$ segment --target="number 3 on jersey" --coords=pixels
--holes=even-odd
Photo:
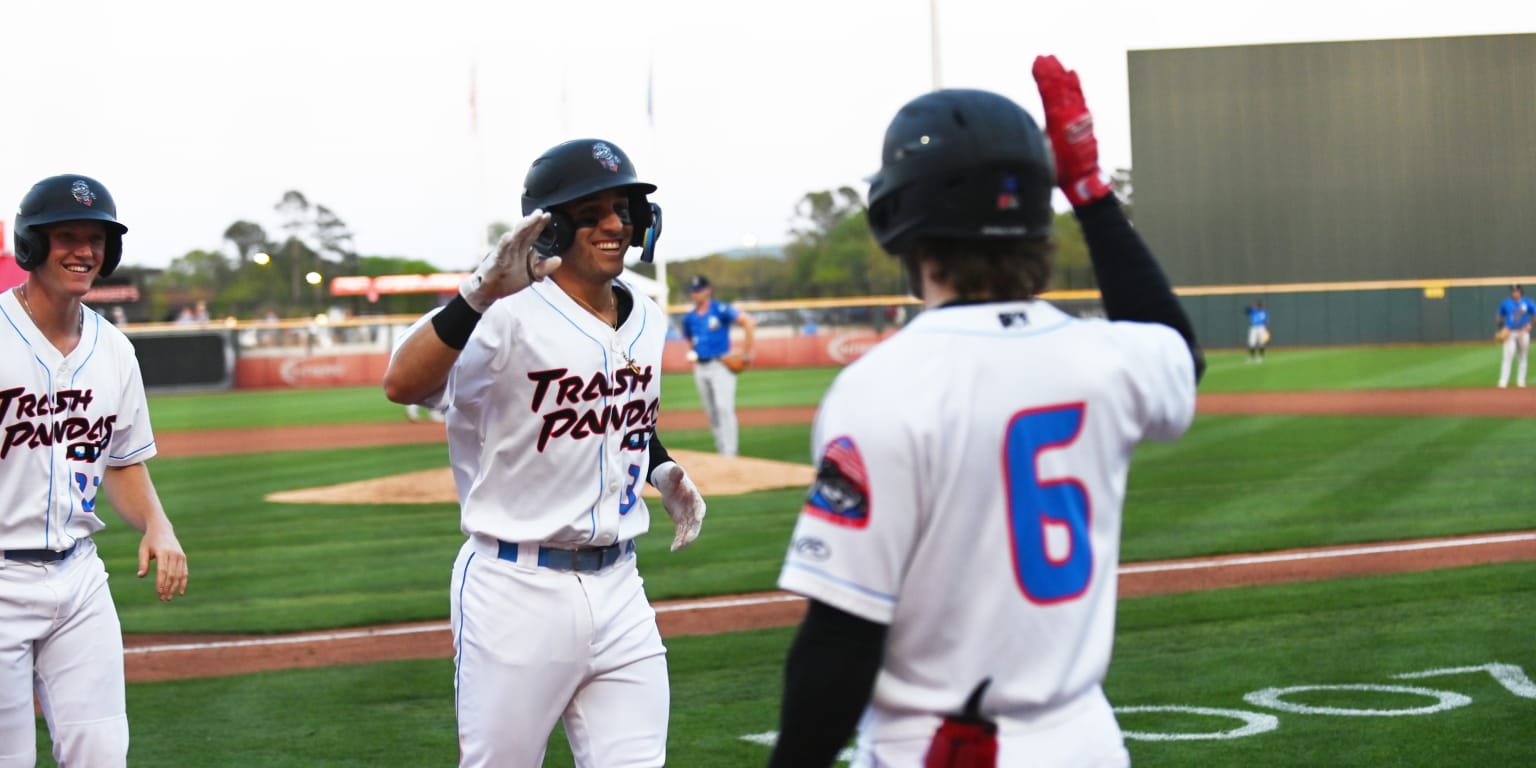
[[[1092,576],[1093,557],[1088,533],[1089,499],[1081,482],[1071,476],[1042,481],[1036,470],[1040,453],[1072,444],[1081,434],[1085,404],[1077,403],[1017,412],[1006,430],[1003,457],[1015,573],[1021,590],[1033,604],[1052,604],[1075,599],[1085,593]]]

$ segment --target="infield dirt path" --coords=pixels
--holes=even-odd
[[[1246,554],[1210,558],[1121,565],[1119,585],[1122,597],[1251,585],[1425,570],[1521,560],[1536,560],[1536,530],[1476,536]],[[270,670],[452,656],[452,646],[446,621],[279,636],[182,635],[125,635],[127,678],[132,682],[251,673]],[[1207,414],[1372,415],[1425,415],[1536,418],[1536,390],[1486,389],[1200,395],[1198,411]],[[208,455],[440,442],[445,438],[441,423],[329,425],[222,432],[163,433],[157,437],[161,456]],[[785,592],[655,603],[662,635],[670,637],[782,626],[797,624],[805,609],[804,600]],[[742,426],[810,423],[814,407],[742,410],[738,414]],[[662,412],[660,428],[667,430],[707,427],[702,412]]]

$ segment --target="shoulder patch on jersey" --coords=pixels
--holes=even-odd
[[[844,436],[833,439],[827,446],[817,470],[816,477],[809,490],[802,512],[838,525],[853,528],[864,528],[868,524],[870,510],[867,473],[863,460],[851,438]]]

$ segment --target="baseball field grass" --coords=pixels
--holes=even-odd
[[[1496,381],[1500,354],[1493,345],[1453,345],[1388,347],[1343,347],[1272,350],[1263,365],[1247,365],[1245,352],[1213,351],[1207,353],[1208,372],[1200,387],[1202,392],[1304,391],[1412,388],[1489,387]],[[348,424],[403,419],[402,407],[387,402],[378,387],[346,387],[327,389],[264,390],[152,396],[151,411],[156,431],[269,427],[305,424]],[[751,370],[739,379],[738,408],[816,405],[840,368],[820,368]],[[690,372],[663,375],[664,409],[694,411],[701,407]]]
[[[1109,690],[1117,706],[1167,708],[1121,713],[1127,732],[1200,734],[1233,731],[1273,716],[1276,727],[1240,737],[1129,742],[1136,765],[1525,765],[1536,742],[1536,686],[1485,669],[1408,678],[1401,675],[1485,667],[1536,677],[1536,564],[1515,563],[1422,573],[1123,600]],[[1536,418],[1201,416],[1183,440],[1139,448],[1131,473],[1122,560],[1129,561],[1534,528],[1531,451],[1536,447]],[[126,632],[276,632],[446,618],[449,568],[461,540],[455,505],[282,505],[262,500],[267,493],[446,466],[446,448],[431,444],[253,455],[155,458],[150,471],[189,555],[193,578],[187,596],[164,606],[132,574],[136,538],[119,522],[99,536]],[[452,662],[433,660],[130,685],[134,764],[164,766],[403,766],[453,764]],[[760,765],[767,748],[742,738],[774,729],[782,657],[792,629],[669,639],[673,686],[672,765]],[[703,538],[675,555],[660,532],[640,540],[641,567],[652,600],[772,589],[803,491],[786,489],[711,500]],[[1246,364],[1242,353],[1213,352],[1202,392],[1489,386],[1499,363],[1491,345],[1274,351],[1263,365]],[[150,404],[157,432],[403,420],[375,388],[155,396]],[[837,370],[754,371],[741,379],[740,406],[815,405]],[[744,429],[742,454],[800,463],[810,458],[808,424]],[[665,377],[666,409],[697,408],[691,375]],[[707,431],[666,433],[668,447],[710,450]],[[1298,686],[1346,686],[1271,693],[1281,704],[1252,704],[1245,695]],[[571,764],[557,733],[548,765]]]
[[[1136,766],[1395,766],[1405,768],[1529,765],[1536,718],[1536,653],[1532,647],[1532,610],[1536,605],[1536,563],[1515,563],[1409,574],[1128,599],[1121,602],[1114,659],[1108,682]],[[445,659],[337,667],[130,685],[134,765],[365,768],[454,764],[455,756],[451,661]],[[775,729],[783,658],[792,628],[669,639],[673,702],[669,749],[672,765],[726,767],[763,765],[768,749],[759,742]],[[1248,696],[1278,689],[1279,700],[1309,711],[1284,711],[1247,701]],[[555,730],[546,766],[572,765],[563,735]]]

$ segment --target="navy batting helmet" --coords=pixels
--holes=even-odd
[[[645,195],[656,191],[655,185],[640,181],[628,156],[616,144],[596,139],[578,139],[562,143],[550,149],[533,162],[526,176],[522,202],[524,216],[539,208],[551,212],[551,219],[535,246],[542,254],[557,255],[570,246],[578,226],[592,226],[586,222],[576,222],[550,209],[601,191],[619,188],[627,190],[630,200],[629,215],[633,230],[631,247],[654,246],[654,236],[647,239],[648,232],[657,221],[659,213]]]
[[[116,204],[106,188],[94,179],[79,175],[60,175],[47,178],[35,184],[22,200],[15,221],[14,243],[17,264],[27,271],[35,270],[45,262],[50,250],[49,238],[43,228],[51,224],[71,221],[92,220],[105,222],[107,235],[104,261],[99,274],[103,277],[109,276],[120,262],[122,251],[122,236],[128,229],[116,220]]]
[[[966,239],[1020,238],[1033,239],[1049,237],[1053,215],[1051,197],[1055,182],[1053,165],[1043,134],[1033,118],[1014,101],[986,90],[946,89],[922,95],[902,107],[886,129],[881,169],[869,178],[869,222],[876,239],[888,253],[901,254],[917,236]]]

